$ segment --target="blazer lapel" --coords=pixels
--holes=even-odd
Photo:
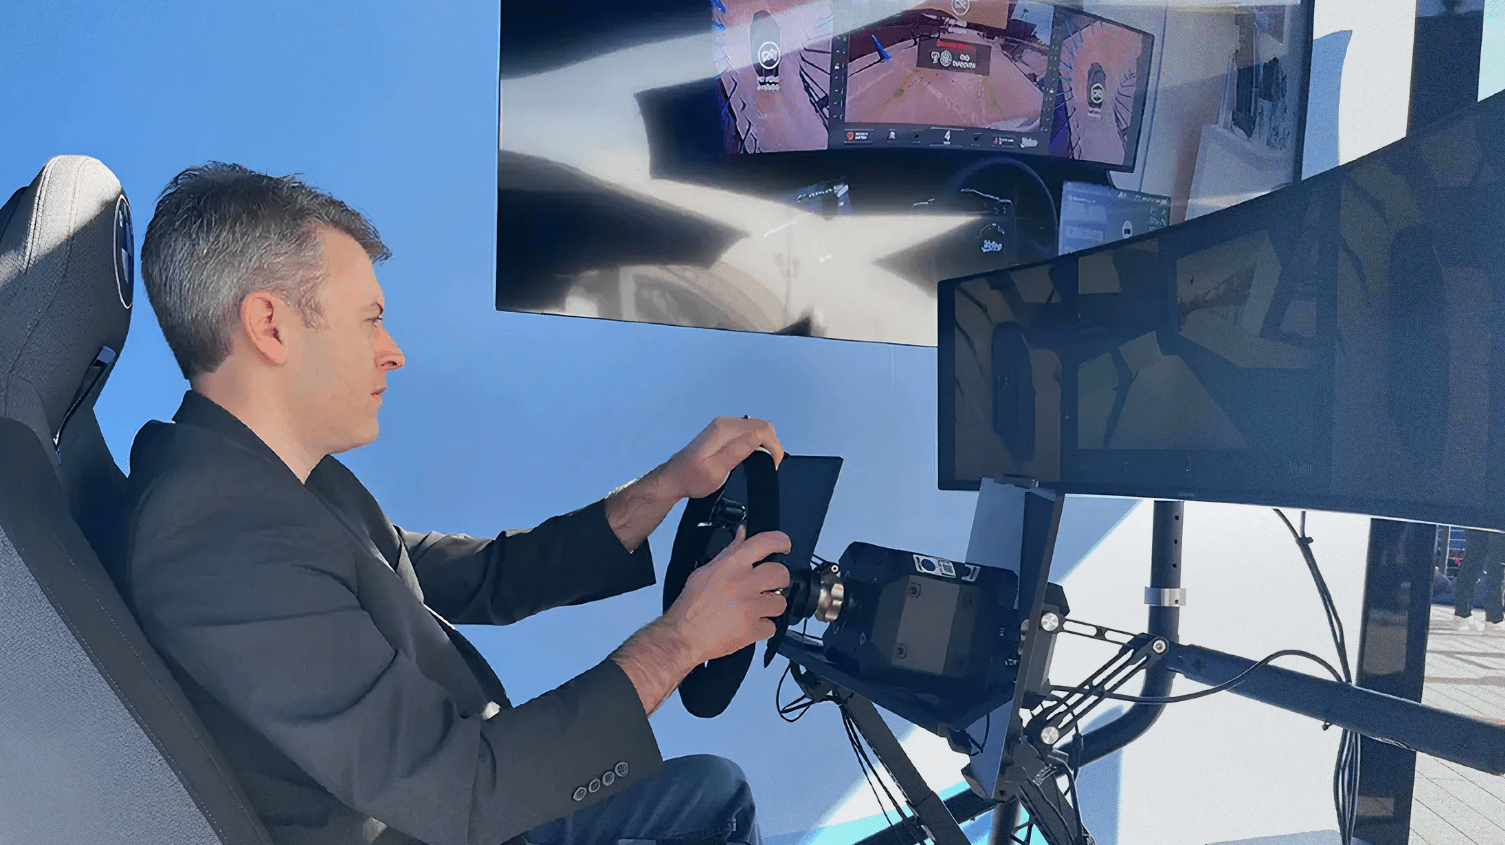
[[[501,709],[508,709],[512,707],[502,684],[484,657],[457,629],[435,611],[425,605],[425,608],[443,629],[464,658],[491,701],[497,703]],[[492,711],[485,714],[484,718],[488,718],[496,711]]]
[[[511,707],[502,684],[481,653],[450,623],[423,602],[423,595],[407,551],[398,538],[395,529],[384,517],[381,522],[391,534],[395,548],[395,563],[379,546],[372,536],[380,529],[374,526],[358,524],[348,509],[324,497],[336,493],[325,488],[311,489],[347,529],[354,540],[364,548],[370,556],[395,573],[427,612],[444,631],[461,656],[471,675],[486,696],[501,707]],[[492,708],[483,708],[483,719],[497,712]]]

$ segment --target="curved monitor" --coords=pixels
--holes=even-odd
[[[1058,491],[1303,507],[1505,530],[1505,238],[1505,95],[1497,95],[1373,154],[1254,200],[1170,228],[1037,264],[945,282],[940,286],[939,370],[939,485],[944,489],[976,489],[981,478],[1025,477]]]
[[[714,48],[725,148],[730,154],[849,149],[953,149],[1055,156],[1121,170],[1133,170],[1140,138],[1154,36],[1095,15],[1031,0],[938,0],[853,3],[836,0],[724,0],[713,7]]]

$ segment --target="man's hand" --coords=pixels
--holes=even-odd
[[[702,498],[713,493],[724,484],[732,471],[759,447],[765,448],[773,458],[776,467],[780,464],[785,454],[772,425],[765,420],[718,417],[693,440],[663,465],[662,481],[681,498]]]
[[[777,562],[758,563],[771,554],[790,552],[791,538],[779,531],[764,532],[747,539],[745,526],[740,526],[733,542],[710,562],[691,573],[682,592],[665,615],[695,657],[697,664],[736,652],[750,644],[770,638],[777,630],[770,618],[780,616],[788,605],[785,596],[771,591],[787,588],[790,581],[788,568]]]
[[[698,435],[692,442],[650,473],[612,492],[606,499],[606,512],[609,525],[628,551],[636,550],[681,499],[706,497],[719,489],[734,468],[761,446],[769,451],[777,467],[785,455],[771,424],[762,420],[719,417]]]
[[[783,613],[787,603],[784,597],[771,591],[789,586],[789,572],[781,563],[757,563],[773,553],[788,553],[791,541],[782,532],[764,532],[747,541],[744,526],[730,545],[712,561],[691,573],[684,589],[668,612],[637,632],[611,655],[638,691],[645,713],[651,716],[694,667],[712,659],[731,654],[755,642],[769,638],[777,630],[770,619]]]

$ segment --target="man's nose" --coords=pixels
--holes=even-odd
[[[400,349],[384,326],[382,326],[382,342],[379,348],[378,364],[380,368],[392,370],[401,368],[405,363],[405,357]]]

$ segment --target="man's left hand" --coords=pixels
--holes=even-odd
[[[663,467],[662,480],[681,498],[702,498],[713,493],[724,484],[733,469],[761,446],[771,454],[777,468],[785,454],[771,423],[760,419],[718,417],[685,447],[675,454]]]

